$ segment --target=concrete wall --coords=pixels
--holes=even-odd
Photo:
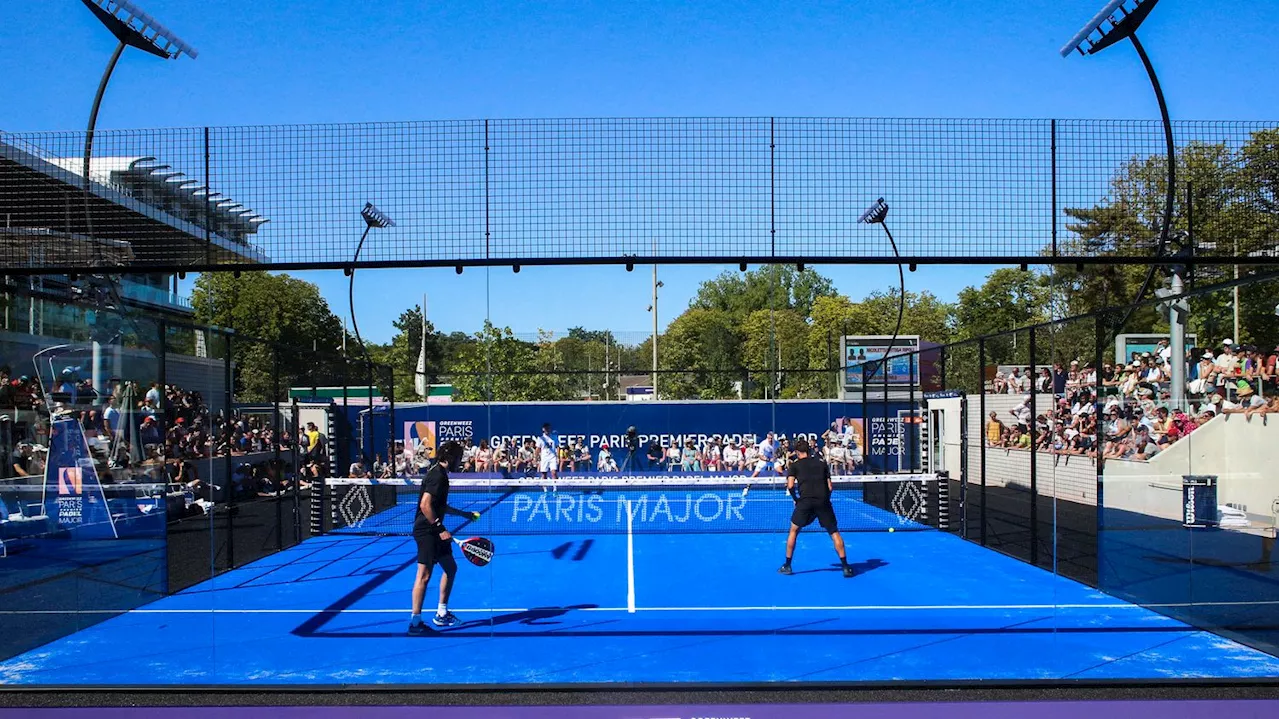
[[[1280,414],[1246,418],[1242,415],[1221,415],[1148,461],[1108,460],[1104,466],[1104,506],[1169,520],[1181,520],[1181,484],[1183,475],[1214,475],[1218,477],[1218,504],[1243,507],[1253,526],[1275,527],[1275,514],[1280,491]],[[1096,461],[1090,457],[1036,453],[1037,493],[1087,505],[1097,504]],[[1031,451],[986,447],[986,481],[988,486],[1030,488]],[[985,441],[986,416],[981,413],[976,397],[968,398],[969,482],[980,483],[980,448]],[[993,411],[1007,424],[1013,418],[1008,412],[1022,400],[1019,395],[986,395],[986,413]]]
[[[1096,504],[1097,492],[1096,460],[1085,456],[1069,456],[1036,452],[1037,493],[1083,504]],[[993,410],[1006,425],[1014,420],[1009,411],[1021,402],[1021,395],[1002,395],[986,395],[986,406],[984,415],[976,397],[968,398],[968,437],[970,442],[968,453],[969,482],[975,484],[980,482],[981,448],[985,442],[985,431],[987,416]],[[1002,487],[1011,486],[1030,489],[1031,452],[1027,450],[986,447],[986,481],[988,486]],[[1051,406],[1052,396],[1037,396],[1037,414]]]
[[[1242,415],[1221,415],[1147,462],[1108,461],[1105,469],[1104,504],[1108,509],[1119,509],[1170,520],[1182,520],[1182,475],[1213,475],[1218,477],[1218,505],[1234,505],[1246,512],[1252,526],[1275,526],[1277,502],[1280,498],[1280,415],[1272,414],[1247,419]]]

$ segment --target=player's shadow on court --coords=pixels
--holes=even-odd
[[[521,624],[529,626],[556,626],[561,623],[555,620],[574,610],[594,609],[600,606],[595,604],[581,604],[561,607],[547,607],[533,608],[511,613],[495,615],[462,623],[450,629],[452,631],[477,628],[494,627],[511,624]]]
[[[854,568],[854,577],[860,576],[871,571],[890,564],[882,559],[874,558],[858,562],[850,563],[850,567]],[[838,573],[842,571],[842,566],[838,563],[833,563],[829,567],[823,568],[793,571],[793,576],[802,574],[834,572]]]

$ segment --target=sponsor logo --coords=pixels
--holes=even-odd
[[[726,524],[745,522],[744,511],[747,499],[736,492],[671,492],[624,493],[608,498],[600,495],[544,494],[533,496],[522,494],[514,496],[510,518],[512,525],[539,522],[565,525],[610,523],[621,525],[629,520],[634,524]]]

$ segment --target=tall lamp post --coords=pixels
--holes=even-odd
[[[85,181],[87,209],[90,163],[94,134],[98,115],[106,87],[125,48],[131,46],[163,59],[175,59],[184,54],[195,60],[199,53],[129,0],[80,0],[118,40],[99,83],[91,109],[86,132],[83,161],[83,176]]]
[[[1166,145],[1166,189],[1165,204],[1156,253],[1157,257],[1163,256],[1169,239],[1172,218],[1176,180],[1176,157],[1171,124],[1165,99],[1153,66],[1137,35],[1138,29],[1159,0],[1111,0],[1059,51],[1064,58],[1075,52],[1085,56],[1095,54],[1124,39],[1130,40],[1148,75],[1160,110]],[[1186,312],[1169,311],[1173,358],[1182,358],[1186,352],[1182,340]],[[1171,363],[1171,399],[1176,403],[1185,398],[1185,383],[1186,365],[1185,361]],[[1122,328],[1150,287],[1158,265],[1153,263],[1131,308],[1116,328]],[[1182,268],[1174,267],[1171,276],[1171,294],[1178,295],[1183,292]]]

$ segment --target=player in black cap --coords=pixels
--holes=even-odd
[[[779,572],[786,575],[792,574],[791,564],[798,534],[802,528],[812,523],[815,518],[830,535],[840,560],[844,577],[852,577],[854,572],[847,562],[844,542],[838,530],[834,509],[831,500],[832,484],[829,466],[820,459],[810,455],[810,447],[806,439],[797,439],[793,448],[798,458],[790,467],[787,476],[787,490],[795,502],[786,548],[786,559]]]
[[[440,584],[440,597],[437,610],[430,622],[438,627],[449,627],[460,621],[447,608],[457,568],[452,552],[453,537],[443,524],[443,515],[450,514],[473,519],[479,515],[450,507],[447,503],[449,490],[448,471],[457,471],[463,456],[463,447],[455,441],[447,441],[437,449],[435,462],[429,469],[422,483],[413,528],[413,535],[417,548],[417,573],[412,593],[412,612],[409,629],[409,634],[423,634],[428,629],[421,615],[426,591],[436,563],[442,568],[444,575]]]

